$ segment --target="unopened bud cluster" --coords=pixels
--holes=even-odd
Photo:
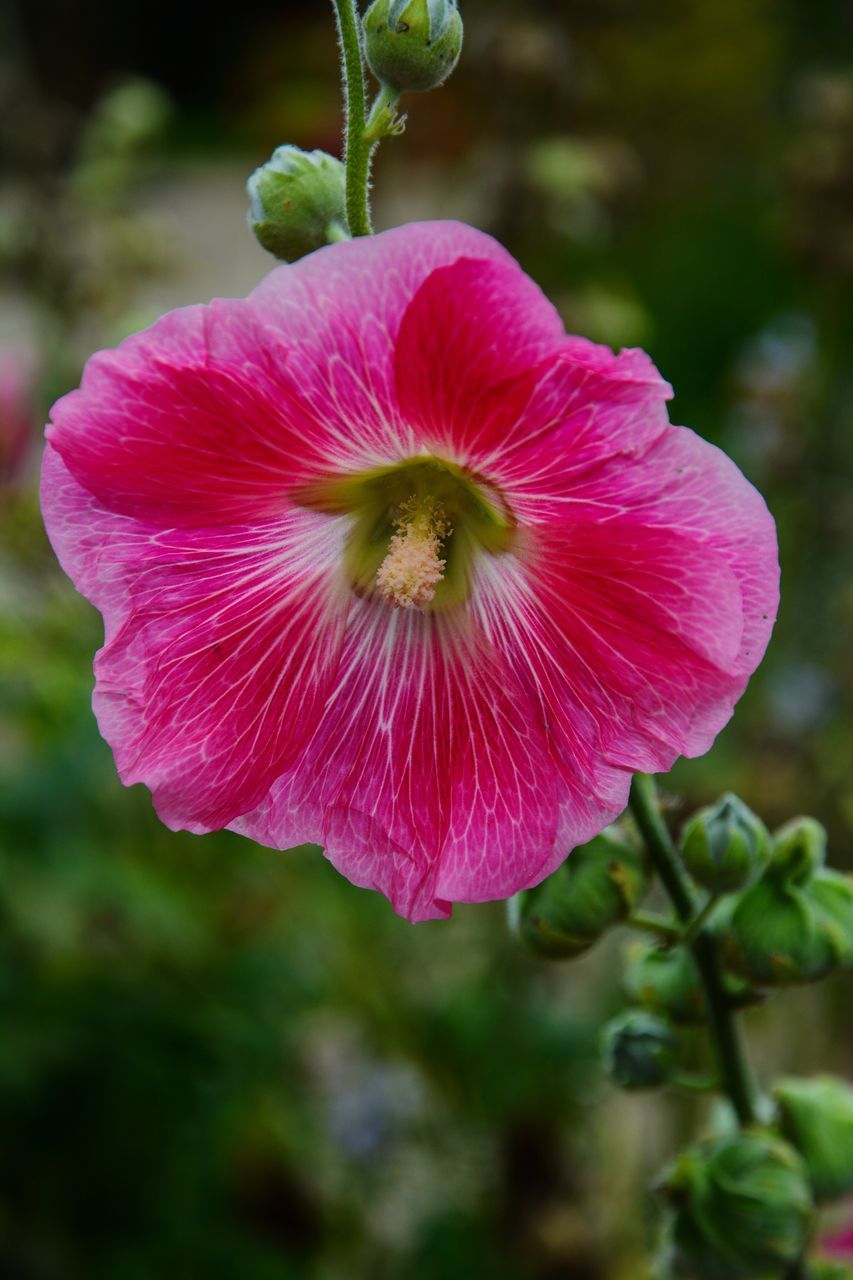
[[[776,1082],[773,1093],[777,1108],[777,1128],[799,1152],[806,1166],[815,1202],[822,1203],[850,1195],[853,1191],[853,1088],[844,1080],[831,1076],[819,1076],[809,1079],[783,1079]]]
[[[630,1092],[677,1085],[719,1090],[724,1085],[722,1056],[700,1052],[696,1029],[713,1021],[726,1003],[730,1012],[764,997],[770,989],[816,980],[853,965],[853,878],[825,866],[826,832],[813,818],[795,818],[771,836],[762,822],[736,796],[728,795],[687,819],[678,841],[687,898],[695,904],[695,918],[686,921],[636,911],[649,885],[648,867],[637,834],[624,820],[572,854],[549,879],[513,899],[512,914],[517,934],[533,952],[556,959],[581,956],[616,924],[642,927],[647,936],[627,947],[622,988],[629,1007],[606,1024],[601,1035],[602,1066],[611,1083]],[[733,1109],[717,1110],[712,1136],[689,1147],[671,1166],[659,1187],[666,1205],[660,1274],[670,1280],[787,1280],[796,1273],[812,1280],[853,1280],[853,1267],[834,1259],[812,1256],[816,1206],[853,1196],[853,1085],[835,1076],[778,1080],[759,1104],[746,1108],[762,1121],[735,1128]],[[708,984],[707,955],[712,954],[716,977]]]

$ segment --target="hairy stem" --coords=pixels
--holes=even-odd
[[[350,235],[354,237],[370,235],[372,231],[368,194],[372,145],[366,138],[366,114],[364,76],[358,15],[355,0],[333,0],[341,48],[342,77],[344,89],[346,126],[345,133],[346,209]]]
[[[689,944],[705,990],[709,1012],[709,1028],[718,1063],[721,1087],[730,1100],[741,1125],[749,1125],[756,1120],[753,1088],[739,1038],[736,1023],[726,994],[716,941],[708,932],[700,928]],[[636,774],[632,784],[630,806],[660,879],[682,923],[688,927],[698,915],[693,887],[680,861],[660,813],[654,779],[646,774]]]

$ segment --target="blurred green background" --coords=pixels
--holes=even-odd
[[[618,1005],[618,938],[572,966],[549,966],[522,957],[506,934],[502,904],[458,909],[451,923],[407,926],[378,897],[347,885],[313,849],[278,855],[227,834],[198,838],[161,828],[142,789],[122,790],[88,707],[101,621],[58,571],[40,526],[35,495],[41,426],[52,398],[75,384],[85,356],[178,304],[247,292],[272,265],[245,229],[244,178],[282,141],[337,151],[341,121],[331,6],[252,0],[223,13],[195,2],[6,1],[0,10],[0,1277],[16,1280],[146,1280],[150,1277],[339,1280],[630,1280],[641,1277],[656,1218],[644,1186],[702,1112],[696,1101],[621,1098],[598,1080],[596,1029]],[[645,345],[678,392],[672,415],[726,448],[766,495],[781,527],[784,604],[767,660],[710,756],[678,766],[669,783],[675,816],[732,787],[772,824],[805,810],[827,823],[835,865],[853,866],[853,667],[853,3],[834,0],[462,0],[467,38],[460,67],[442,91],[408,100],[408,133],[383,145],[375,172],[379,227],[419,217],[458,216],[498,235],[557,302],[569,328],[613,345]],[[749,1014],[750,1047],[762,1068],[852,1070],[851,979],[847,977]]]

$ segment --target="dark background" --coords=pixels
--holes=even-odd
[[[337,150],[341,111],[331,7],[324,4],[86,4],[6,2],[0,13],[0,539],[0,1276],[34,1280],[147,1280],[150,1276],[399,1280],[633,1280],[654,1240],[655,1217],[643,1187],[699,1117],[699,1103],[621,1098],[601,1083],[595,1065],[597,1027],[618,1004],[618,938],[574,965],[548,967],[522,957],[506,933],[502,904],[459,909],[451,923],[409,927],[383,901],[340,880],[315,849],[277,855],[227,834],[198,838],[162,829],[143,790],[123,791],[90,712],[91,662],[101,623],[60,574],[42,534],[34,495],[41,423],[52,398],[76,383],[84,356],[177,304],[248,291],[271,265],[244,228],[244,178],[281,142]],[[613,345],[645,345],[676,389],[673,417],[723,445],[767,496],[780,525],[784,600],[772,648],[730,725],[706,759],[679,764],[670,781],[674,820],[731,787],[773,824],[807,811],[827,823],[833,862],[852,867],[853,423],[853,4],[804,0],[462,0],[467,39],[459,68],[442,91],[408,99],[408,133],[383,145],[376,168],[377,223],[456,215],[499,235],[560,306],[569,328]],[[850,978],[783,998],[748,1017],[751,1048],[762,1070],[851,1069]]]

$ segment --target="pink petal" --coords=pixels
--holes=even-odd
[[[314,729],[336,671],[348,599],[338,576],[343,533],[338,522],[300,509],[254,526],[163,531],[104,510],[73,478],[53,449],[47,448],[42,484],[44,509],[58,555],[80,590],[102,609],[107,620],[107,642],[96,658],[94,705],[101,732],[112,747],[123,783],[144,782],[152,791],[158,812],[167,825],[201,831],[219,828],[259,802],[275,778],[297,760]]]
[[[779,603],[779,572],[775,524],[762,497],[726,454],[684,427],[669,427],[640,458],[618,457],[566,487],[553,501],[543,484],[536,508],[541,518],[557,521],[570,520],[582,512],[603,523],[629,510],[642,524],[683,534],[727,562],[738,583],[742,597],[743,624],[739,649],[730,667],[743,685],[761,661],[770,638]],[[715,625],[726,625],[722,618]]]
[[[111,510],[175,528],[252,521],[280,514],[293,491],[323,473],[357,470],[398,459],[413,451],[412,433],[397,410],[392,377],[393,348],[399,324],[409,300],[431,270],[466,253],[511,263],[509,255],[491,238],[457,223],[432,224],[428,236],[415,224],[369,239],[331,246],[270,274],[249,299],[186,308],[168,314],[149,329],[89,359],[80,388],[56,403],[47,436],[77,480]]]
[[[460,259],[495,264],[521,275],[511,256],[494,239],[459,222],[411,223],[380,234],[327,247],[268,275],[251,297],[267,324],[287,336],[288,349],[300,371],[300,390],[318,419],[332,411],[343,421],[350,424],[373,451],[375,461],[397,458],[418,448],[410,421],[398,406],[394,367],[395,352],[400,326],[411,300],[431,274]],[[555,315],[540,293],[541,305]]]
[[[737,581],[725,563],[679,535],[644,529],[629,521],[545,534],[535,570],[540,632],[549,662],[564,670],[564,706],[570,715],[592,716],[598,749],[608,762],[632,770],[665,771],[679,754],[693,755],[705,752],[730,715],[741,688],[729,671],[739,644],[743,622]]]
[[[542,496],[537,509],[551,518],[527,529],[522,565],[496,559],[490,568],[500,606],[490,609],[482,624],[521,674],[526,670],[555,744],[562,742],[562,756],[593,778],[600,762],[628,770],[666,771],[678,755],[704,753],[727,720],[767,642],[778,595],[774,526],[759,496],[729,460],[690,432],[670,427],[643,455],[613,458],[570,483],[561,503]]]
[[[566,343],[564,328],[555,308],[514,262],[465,258],[431,273],[421,285],[402,318],[396,352],[396,380],[401,409],[439,452],[461,452],[498,420],[502,426],[508,416],[501,406],[519,376],[535,372],[544,360],[555,355]]]
[[[149,329],[125,340],[117,349],[96,354],[87,363],[80,388],[56,402],[47,436],[77,480],[111,510],[168,527],[225,524],[280,514],[293,487],[328,466],[336,444],[321,432],[300,400],[285,349],[270,340],[246,301],[237,301],[185,308],[166,315]]]
[[[542,465],[575,472],[601,460],[607,453],[642,448],[667,425],[665,401],[673,393],[643,352],[626,351],[616,356],[607,348],[566,336],[556,311],[516,263],[462,260],[429,274],[410,304],[401,325],[395,361],[400,407],[427,446],[489,476],[493,482],[507,484],[520,475],[529,485]]]
[[[556,847],[560,807],[556,775],[541,728],[511,672],[497,668],[492,656],[469,636],[451,634],[437,617],[361,602],[349,627],[338,686],[301,764],[275,783],[266,801],[232,826],[255,840],[285,848],[307,838],[324,845],[327,857],[353,882],[386,893],[397,911],[416,921],[449,914],[451,901],[480,901],[504,896],[543,877],[567,852]]]

